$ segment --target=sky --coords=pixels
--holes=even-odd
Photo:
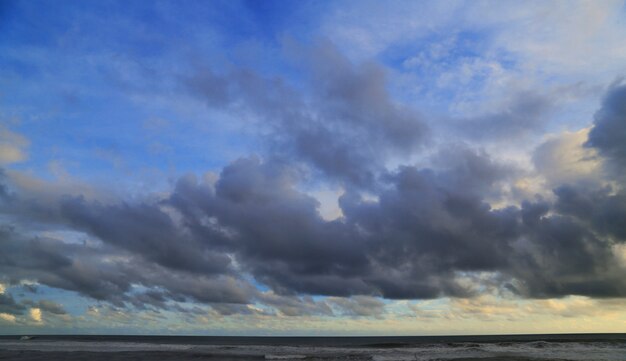
[[[626,332],[626,4],[622,1],[108,1],[0,0],[0,334],[369,335],[395,335]]]

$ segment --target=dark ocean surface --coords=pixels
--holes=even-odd
[[[626,334],[559,334],[555,335],[446,336],[400,337],[230,337],[176,336],[35,336],[31,338],[19,336],[0,336],[0,360],[104,360],[108,361],[177,360],[221,360],[230,361],[274,359],[279,360],[436,360],[476,361],[483,360],[497,361],[502,360],[520,361],[535,360],[545,360],[626,361]]]

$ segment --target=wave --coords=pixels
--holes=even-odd
[[[84,352],[114,361],[122,353],[131,353],[141,360],[141,353],[156,355],[180,355],[183,360],[209,357],[218,360],[247,360],[251,359],[266,360],[378,360],[382,361],[399,360],[413,361],[454,360],[523,360],[626,361],[626,340],[620,339],[585,341],[568,340],[564,342],[553,340],[542,340],[512,341],[508,339],[492,340],[485,342],[478,342],[467,340],[461,342],[446,340],[438,342],[402,342],[398,339],[332,340],[326,344],[297,343],[292,340],[287,344],[278,344],[275,339],[265,345],[258,339],[254,343],[248,342],[220,344],[203,344],[194,339],[192,343],[166,341],[162,343],[148,342],[142,338],[134,338],[123,342],[121,338],[92,340],[65,338],[52,339],[38,336],[25,342],[20,340],[19,335],[9,339],[0,337],[0,353],[4,351],[29,352]]]
[[[267,360],[288,360],[301,359],[305,359],[308,357],[305,355],[278,355],[267,354],[263,357]]]

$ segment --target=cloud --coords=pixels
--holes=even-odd
[[[626,145],[624,141],[626,134],[626,85],[617,83],[613,85],[604,97],[601,108],[596,113],[593,127],[589,133],[589,138],[587,145],[594,148],[603,156],[610,161],[613,169],[623,175],[626,168]]]
[[[153,204],[136,204],[131,206],[126,204],[110,205],[104,205],[92,202],[88,203],[82,198],[62,200],[60,213],[75,228],[88,232],[106,242],[126,249],[172,269],[178,269],[206,274],[227,272],[231,260],[224,255],[212,251],[196,239],[184,237],[184,232],[179,231],[169,215]]]
[[[38,309],[41,311],[46,312],[57,315],[63,315],[67,314],[67,313],[62,305],[50,300],[41,300],[37,302],[27,300],[21,303]]]
[[[216,316],[240,314],[298,316],[331,316],[378,317],[386,311],[383,299],[473,298],[487,288],[529,299],[580,295],[592,297],[626,297],[623,262],[616,253],[626,241],[626,196],[618,179],[607,179],[597,171],[606,161],[623,168],[624,149],[618,139],[623,132],[622,85],[611,88],[595,118],[594,128],[547,138],[533,153],[534,169],[552,190],[552,195],[494,207],[490,202],[501,197],[505,188],[523,172],[482,150],[451,141],[423,158],[425,165],[405,164],[391,168],[391,159],[411,156],[429,140],[426,125],[416,111],[394,100],[386,86],[387,70],[373,62],[353,63],[328,42],[321,42],[303,50],[305,78],[299,85],[242,69],[220,74],[204,68],[182,79],[185,89],[212,107],[222,107],[239,114],[257,117],[259,132],[264,134],[265,156],[241,157],[230,162],[212,179],[186,175],[173,180],[172,188],[156,196],[101,195],[102,191],[86,195],[85,190],[4,170],[0,192],[0,210],[6,225],[0,229],[0,270],[12,285],[26,279],[51,287],[71,291],[118,308],[132,307],[138,310],[190,310],[180,305],[187,302],[207,304]],[[476,121],[496,136],[537,126],[536,120],[550,105],[544,98],[528,93],[501,114]],[[314,181],[341,185],[345,191],[338,199],[338,217],[329,220],[320,214],[320,203],[302,186]],[[31,304],[31,319],[41,319],[41,313],[65,314],[63,307],[47,300]],[[27,311],[10,294],[1,293],[0,312],[12,315]],[[40,232],[51,229],[79,233],[86,241],[78,241]]]
[[[345,315],[357,317],[361,316],[364,317],[381,317],[385,310],[385,306],[384,302],[374,297],[360,296],[355,296],[350,298],[330,298],[329,303],[341,310],[341,313]]]
[[[16,315],[21,314],[25,311],[25,307],[17,302],[15,300],[11,294],[7,293],[0,293],[0,313]]]
[[[557,297],[575,294],[597,297],[626,297],[626,283],[618,276],[624,271],[615,254],[615,245],[626,241],[626,232],[619,221],[626,216],[624,195],[608,188],[589,189],[567,184],[555,187],[554,202],[539,199],[494,210],[486,199],[498,194],[517,172],[514,167],[495,161],[487,152],[454,145],[433,156],[433,167],[402,166],[392,171],[382,171],[372,197],[366,197],[356,189],[349,189],[338,199],[342,217],[328,221],[320,215],[318,201],[298,188],[307,175],[298,164],[278,158],[243,157],[224,167],[216,181],[187,176],[179,178],[170,193],[157,198],[102,203],[70,194],[40,203],[32,199],[25,200],[19,186],[13,183],[11,199],[2,211],[26,222],[39,222],[79,231],[99,241],[91,244],[70,243],[47,237],[27,238],[14,229],[3,228],[2,246],[12,257],[0,258],[0,267],[11,279],[32,279],[49,286],[70,290],[122,307],[125,303],[139,308],[174,309],[175,302],[188,301],[207,303],[220,314],[255,312],[246,306],[256,301],[274,308],[285,315],[332,314],[332,307],[302,295],[353,297],[350,301],[332,301],[344,313],[375,315],[381,309],[373,296],[395,299],[423,299],[443,297],[474,297],[482,286],[493,287],[525,297]],[[552,154],[563,144],[542,145],[537,152],[543,161],[553,161]],[[242,276],[247,274],[273,291],[270,295],[259,291]],[[490,280],[467,276],[484,272],[496,275]],[[576,132],[572,146],[580,146],[581,136]],[[136,284],[148,290],[137,292]]]
[[[367,1],[354,4],[336,3],[322,20],[322,31],[355,62],[373,58],[380,59],[393,70],[395,93],[424,111],[431,110],[432,118],[439,114],[438,120],[429,123],[435,134],[446,140],[453,136],[463,140],[491,144],[499,150],[508,148],[517,155],[528,151],[536,136],[547,130],[582,128],[582,122],[595,106],[602,87],[624,71],[623,66],[626,53],[622,44],[626,28],[621,18],[623,2],[619,0],[593,4],[582,1],[574,1],[566,7],[561,3],[527,2],[523,4],[479,2],[457,2],[450,4],[428,1],[417,4],[401,1],[382,5]]]
[[[624,242],[623,238],[614,240],[588,220],[586,215],[575,215],[567,206],[570,202],[572,188],[565,187],[555,190],[558,199],[554,209],[558,213],[550,216],[540,211],[524,219],[525,232],[524,238],[520,238],[514,245],[518,252],[510,255],[516,258],[511,263],[513,273],[516,277],[517,282],[512,282],[510,289],[519,294],[532,297],[545,298],[569,295],[582,295],[594,297],[626,297],[626,285],[619,275],[624,272],[614,253],[615,242]],[[618,216],[612,213],[609,217]],[[530,207],[527,203],[524,207]]]
[[[216,311],[222,316],[241,315],[263,315],[267,314],[266,312],[250,305],[243,304],[221,303],[211,303],[211,308]]]
[[[324,174],[337,180],[361,187],[371,185],[377,172],[393,156],[408,157],[423,144],[428,129],[416,111],[393,100],[386,87],[386,73],[383,67],[373,62],[355,64],[350,61],[330,42],[320,41],[308,47],[287,43],[287,51],[299,54],[305,77],[304,84],[291,85],[283,78],[265,78],[251,71],[235,71],[223,75],[217,74],[209,69],[201,70],[182,79],[189,91],[212,107],[243,110],[247,117],[260,118],[259,127],[269,151],[277,156],[305,162]]]
[[[300,316],[332,316],[333,312],[328,303],[322,300],[315,300],[312,296],[296,297],[288,297],[279,295],[272,292],[266,292],[261,295],[259,299],[267,305],[273,307],[281,313],[282,315],[291,317]]]
[[[31,308],[29,311],[29,315],[32,320],[38,323],[41,323],[42,321],[42,314],[41,309],[37,308]]]
[[[491,110],[488,113],[461,120],[456,122],[462,136],[469,139],[488,140],[493,141],[502,140],[509,141],[512,139],[523,137],[531,134],[535,134],[545,128],[548,115],[554,110],[556,101],[555,97],[538,93],[534,90],[530,91],[524,91],[514,95],[504,105],[499,105],[499,109]]]
[[[16,318],[15,315],[4,313],[0,313],[0,320],[2,320],[9,323],[14,323],[16,322]]]
[[[436,1],[426,1],[418,3],[400,1],[389,4],[365,1],[356,6],[349,2],[349,12],[345,3],[338,2],[330,9],[322,24],[322,31],[342,48],[349,49],[352,58],[369,58],[401,47],[413,50],[408,44],[418,43],[426,37],[441,33],[453,35],[465,32],[480,32],[483,36],[472,44],[480,42],[481,48],[478,55],[486,57],[499,56],[505,61],[518,63],[526,76],[531,77],[541,72],[550,77],[565,74],[570,74],[582,77],[600,73],[611,74],[621,71],[625,54],[621,46],[626,30],[620,16],[623,3],[618,0],[594,4],[583,1],[576,1],[567,5],[557,2],[527,2],[523,4],[504,2],[495,4],[490,2],[463,2],[443,3]]]
[[[518,79],[519,73],[510,74],[502,70],[501,78],[488,76],[483,83],[468,85],[464,87],[455,84],[450,88],[461,93],[456,97],[461,99],[454,103],[453,110],[455,116],[438,124],[441,134],[446,136],[455,135],[462,141],[470,141],[482,145],[497,144],[499,149],[506,149],[507,144],[514,143],[518,155],[532,149],[523,149],[524,145],[536,145],[533,139],[538,139],[556,124],[563,124],[563,112],[581,114],[587,110],[589,98],[597,96],[600,87],[583,82],[565,81],[557,85],[546,85],[531,79]]]
[[[292,168],[284,163],[262,162],[256,157],[235,161],[224,169],[212,193],[211,186],[188,179],[180,180],[167,203],[181,213],[198,236],[214,242],[216,247],[222,247],[235,254],[243,271],[251,272],[259,279],[287,292],[309,284],[312,288],[319,287],[319,292],[348,292],[353,287],[362,287],[357,284],[350,286],[348,281],[333,277],[333,272],[366,264],[366,260],[361,252],[354,252],[359,246],[356,239],[351,239],[341,222],[325,222],[317,211],[318,203],[315,199],[297,190]],[[308,275],[312,276],[325,270],[329,274],[326,280],[312,278],[307,280]],[[202,218],[214,219],[213,224],[202,224]],[[280,226],[276,227],[276,220],[280,220]],[[335,285],[334,279],[341,283]]]
[[[28,156],[25,150],[30,143],[28,139],[22,135],[16,133],[1,125],[0,126],[0,164],[8,164],[20,162],[26,160]]]
[[[342,48],[349,49],[351,56],[360,58],[369,57],[382,52],[391,44],[403,43],[418,38],[438,26],[452,26],[453,16],[462,6],[458,3],[424,2],[416,3],[406,2],[384,5],[377,2],[365,1],[358,6],[351,6],[350,12],[342,9],[341,3],[336,3],[322,23],[322,30],[324,34],[338,43]]]
[[[199,275],[192,276],[187,272],[171,269],[146,261],[138,254],[134,255],[106,245],[75,244],[67,243],[55,239],[39,237],[31,239],[5,228],[0,235],[0,247],[12,257],[0,257],[0,271],[12,280],[31,279],[50,287],[74,291],[97,300],[106,301],[118,306],[126,304],[145,305],[168,308],[168,304],[157,298],[131,292],[135,283],[150,288],[165,289],[165,300],[183,301],[188,299],[200,302],[223,302],[246,303],[255,292],[249,284],[233,276]],[[18,312],[24,306],[16,305],[8,297],[7,304]],[[45,310],[51,308],[47,305],[36,305]]]
[[[538,146],[533,153],[533,163],[538,173],[547,180],[549,186],[556,186],[575,183],[592,185],[601,183],[603,176],[601,171],[602,165],[602,160],[598,157],[596,149],[584,146],[587,141],[590,129],[586,128],[575,132],[566,132],[550,138]]]

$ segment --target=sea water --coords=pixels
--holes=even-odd
[[[155,336],[36,336],[23,339],[19,336],[0,336],[0,359],[13,360],[175,360],[327,360],[417,360],[421,361],[506,360],[522,361],[527,360],[626,361],[626,334],[573,334],[565,335],[456,336],[392,337],[207,337]]]

